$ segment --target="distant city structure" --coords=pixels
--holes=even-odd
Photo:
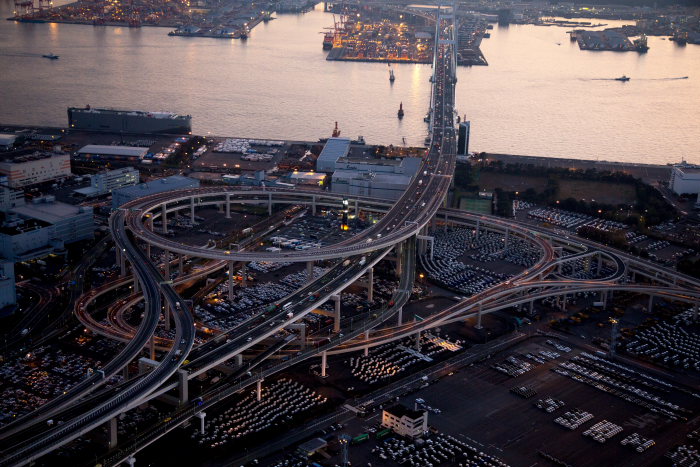
[[[421,436],[428,431],[428,416],[426,411],[421,411],[410,409],[402,404],[398,404],[382,411],[382,418],[381,425],[386,428],[390,428],[400,436],[404,436],[412,438],[416,438]]]
[[[196,188],[200,185],[199,180],[183,176],[176,175],[164,178],[158,179],[132,186],[117,189],[112,192],[112,208],[115,209],[127,202],[131,201],[135,199],[162,192],[167,191],[189,188]]]
[[[12,188],[20,188],[49,181],[66,178],[71,176],[70,154],[61,151],[59,146],[53,152],[34,150],[11,152],[0,156],[0,175],[7,175],[7,185]]]
[[[87,198],[97,197],[112,193],[116,189],[135,185],[139,183],[139,171],[132,167],[126,167],[118,169],[103,172],[90,176],[91,182],[90,186],[74,190],[77,195]]]

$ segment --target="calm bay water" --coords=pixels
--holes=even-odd
[[[195,133],[256,137],[312,140],[329,135],[337,120],[344,136],[363,135],[369,143],[422,144],[428,126],[423,121],[430,97],[430,65],[395,65],[396,82],[390,86],[387,64],[326,62],[319,31],[332,24],[332,17],[318,9],[304,15],[286,15],[255,28],[247,42],[214,39],[169,37],[166,29],[97,27],[63,24],[22,24],[0,20],[0,123],[67,125],[66,107],[86,105],[170,111],[192,114]],[[700,164],[700,46],[677,47],[673,42],[650,37],[648,54],[580,51],[561,28],[526,26],[497,27],[481,46],[490,66],[458,69],[457,110],[472,122],[472,150],[518,154],[655,163],[675,162],[683,159]],[[12,1],[0,0],[0,17],[11,16]],[[395,117],[400,101],[407,113],[401,122]],[[627,84],[608,79],[625,74],[633,78]],[[41,54],[52,52],[61,56],[59,60],[42,59]],[[686,80],[667,79],[689,76]]]

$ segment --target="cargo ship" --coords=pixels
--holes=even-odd
[[[168,112],[153,112],[130,110],[123,110],[103,108],[91,108],[89,105],[83,108],[68,107],[68,114],[69,129],[142,134],[146,133],[191,134],[191,115],[180,115]]]
[[[329,32],[326,32],[324,36],[323,45],[323,50],[329,50],[333,48],[333,43],[334,37],[333,33]]]

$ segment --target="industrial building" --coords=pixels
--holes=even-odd
[[[398,404],[382,411],[382,420],[381,425],[386,428],[389,428],[399,435],[412,438],[416,438],[421,436],[428,431],[428,416],[426,411],[413,410],[401,404]]]
[[[4,155],[0,160],[0,175],[4,175],[8,177],[7,183],[10,188],[19,188],[31,185],[59,179],[71,177],[70,155],[59,151],[52,152],[40,151],[19,151]]]
[[[84,160],[96,160],[117,161],[140,162],[148,152],[148,148],[141,147],[102,145],[87,145],[76,151],[76,158]]]
[[[684,194],[695,194],[700,193],[700,166],[684,163],[674,165],[671,172],[671,177],[669,182],[669,186],[673,192],[679,195]]]
[[[195,188],[199,187],[199,180],[183,176],[177,175],[150,181],[133,186],[117,189],[112,192],[112,208],[115,209],[129,201],[146,196],[167,191],[190,188]]]
[[[420,167],[421,159],[413,157],[409,158],[384,160],[352,160],[344,158],[337,161],[335,170],[332,177],[331,192],[356,196],[369,196],[387,199],[398,199],[408,186]]]
[[[139,183],[139,171],[131,167],[125,167],[123,168],[107,171],[90,176],[91,178],[91,183],[89,187],[82,188],[74,190],[77,195],[89,198],[96,197],[112,193],[116,189],[135,185]]]
[[[14,270],[14,263],[0,260],[0,310],[7,306],[16,304],[17,299],[16,292],[16,288]]]
[[[350,143],[352,141],[348,138],[343,138],[333,137],[328,139],[324,147],[316,161],[316,170],[320,172],[333,172],[336,168],[336,163],[339,159],[347,157],[350,149]]]
[[[86,206],[76,206],[56,201],[54,196],[46,196],[39,198],[34,198],[31,203],[16,208],[11,211],[24,219],[33,219],[45,222],[52,226],[52,238],[57,239],[65,243],[70,243],[93,238],[95,225],[92,207]]]
[[[327,175],[323,173],[313,172],[299,172],[295,171],[289,176],[289,180],[292,184],[299,185],[307,185],[324,186]]]
[[[7,211],[15,207],[25,205],[24,193],[20,190],[16,190],[9,187],[9,181],[7,176],[0,176],[0,211]]]

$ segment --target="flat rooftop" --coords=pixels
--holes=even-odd
[[[0,162],[11,163],[22,163],[51,158],[52,157],[65,156],[69,155],[67,153],[35,150],[24,150],[22,151],[15,151],[7,153],[0,153]]]
[[[148,152],[148,148],[146,147],[123,146],[103,145],[86,145],[77,151],[78,154],[85,154],[108,155],[134,157],[143,158]]]
[[[88,208],[68,204],[56,201],[51,202],[33,203],[14,208],[13,212],[23,217],[28,218],[37,219],[52,224],[54,224],[69,218],[74,217],[85,212]]]

